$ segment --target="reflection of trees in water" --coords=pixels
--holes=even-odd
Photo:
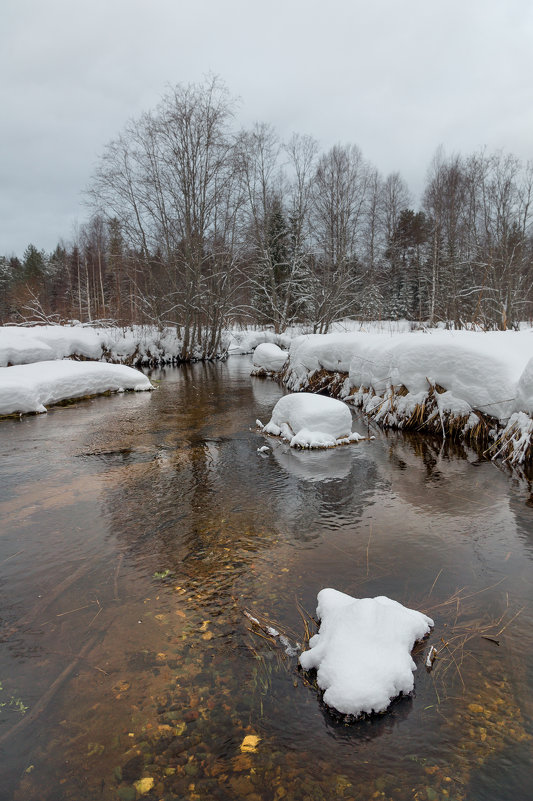
[[[229,469],[230,465],[240,462],[239,451],[249,452],[249,445],[243,439],[232,442],[222,439],[188,443],[173,452],[165,452],[162,459],[154,461],[141,472],[137,470],[126,474],[118,485],[108,489],[106,502],[112,522],[112,530],[138,564],[147,564],[147,572],[171,570],[174,575],[203,586],[205,593],[210,586],[213,593],[231,594],[233,583],[258,551],[270,545],[273,538],[272,527],[268,526],[268,511],[251,492],[243,498],[240,491],[243,483],[238,471]],[[253,474],[253,467],[247,471],[253,486],[258,483]]]
[[[478,460],[480,455],[463,444],[449,440],[444,441],[426,436],[406,433],[387,432],[386,439],[388,460],[381,465],[381,472],[389,481],[395,493],[410,505],[424,509],[431,507],[434,512],[449,515],[468,515],[477,516],[489,510],[493,515],[496,498],[502,505],[502,515],[508,507],[507,487],[499,488],[498,472],[491,462]]]
[[[276,441],[268,458],[261,458],[256,451],[264,439],[248,429],[255,421],[257,387],[239,367],[233,379],[226,365],[199,364],[170,371],[154,397],[150,418],[144,423],[142,460],[130,456],[114,480],[111,471],[105,496],[112,532],[131,554],[148,559],[154,570],[171,569],[181,575],[185,569],[206,580],[215,577],[226,585],[251,557],[245,556],[267,548],[279,531],[290,539],[309,541],[317,538],[320,526],[332,527],[360,517],[367,497],[373,493],[377,474],[373,463],[364,454],[364,444],[318,452],[297,452]],[[127,436],[116,444],[124,453],[131,444],[132,438]],[[278,397],[281,388],[266,381]],[[135,438],[139,450],[139,431]]]

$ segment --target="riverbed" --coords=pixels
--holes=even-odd
[[[0,421],[0,595],[1,607],[0,692],[0,798],[18,801],[77,799],[246,799],[252,801],[353,799],[505,801],[525,797],[533,766],[533,506],[530,483],[468,449],[426,437],[380,432],[355,415],[353,429],[374,439],[322,452],[301,452],[257,432],[256,418],[266,422],[283,389],[272,381],[250,377],[251,359],[233,356],[225,363],[199,364],[150,372],[157,391],[91,399],[53,408],[47,414]],[[386,595],[432,616],[436,625],[428,640],[415,648],[415,693],[394,703],[385,715],[348,724],[324,706],[312,675],[305,675],[283,644],[252,623],[246,613],[283,633],[295,649],[313,630],[317,591],[329,586],[358,597]],[[439,651],[431,671],[424,666],[430,644]]]

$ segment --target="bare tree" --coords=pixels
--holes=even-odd
[[[358,147],[337,145],[319,159],[314,181],[311,213],[313,237],[317,254],[313,278],[313,297],[314,305],[312,316],[316,330],[327,331],[333,320],[349,313],[353,309],[359,281],[358,271],[365,206],[369,183],[369,170]]]
[[[136,283],[141,309],[154,311],[153,297],[164,297],[167,302],[158,311],[159,322],[175,324],[183,338],[182,358],[206,353],[213,338],[212,325],[220,328],[220,305],[213,304],[212,293],[225,293],[228,289],[227,270],[234,262],[232,251],[235,231],[233,220],[241,205],[236,179],[235,144],[229,126],[234,106],[225,87],[214,77],[199,85],[177,86],[165,96],[156,110],[130,123],[122,136],[107,147],[95,175],[90,191],[92,203],[109,220],[115,220],[137,261],[137,271],[150,273]]]

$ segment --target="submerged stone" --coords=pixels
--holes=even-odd
[[[256,735],[246,735],[241,744],[240,749],[242,752],[255,753],[257,750],[257,746],[261,739],[261,738]]]
[[[137,792],[141,795],[145,795],[151,790],[154,785],[154,779],[151,777],[145,777],[133,783]]]
[[[140,778],[144,767],[144,758],[142,754],[137,754],[126,762],[121,771],[123,781],[132,783]]]
[[[118,798],[119,796],[120,801],[135,801],[137,793],[135,787],[121,787],[123,788],[118,788],[117,792]]]

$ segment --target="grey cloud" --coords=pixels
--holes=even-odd
[[[29,242],[51,250],[60,236],[69,237],[73,219],[85,217],[80,195],[106,142],[120,131],[127,119],[155,105],[169,83],[196,81],[209,71],[220,75],[232,93],[242,98],[237,123],[247,125],[258,119],[273,123],[285,137],[294,131],[313,134],[325,148],[336,142],[354,142],[383,173],[399,169],[415,193],[420,192],[430,157],[441,142],[450,151],[470,152],[482,146],[507,149],[523,159],[533,158],[530,51],[533,29],[533,10],[529,0],[472,0],[467,4],[454,0],[442,5],[412,0],[381,0],[372,4],[361,0],[333,0],[327,5],[316,0],[274,0],[266,5],[243,0],[75,0],[3,0],[0,17],[5,45],[0,54],[0,107],[3,121],[0,130],[0,253],[21,252]]]

